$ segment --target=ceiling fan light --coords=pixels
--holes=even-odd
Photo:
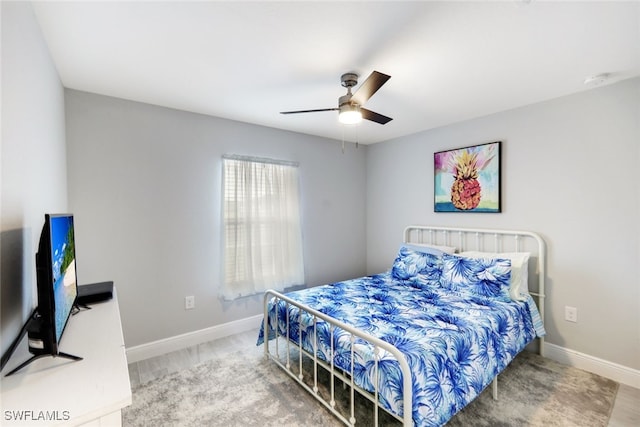
[[[343,124],[356,124],[362,121],[362,115],[359,106],[355,105],[345,105],[340,107],[339,122]]]

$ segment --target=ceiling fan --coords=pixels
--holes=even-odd
[[[374,70],[371,74],[353,94],[351,89],[358,84],[358,75],[354,73],[346,73],[341,76],[341,85],[347,88],[347,94],[338,98],[338,108],[313,109],[309,110],[287,111],[281,112],[281,114],[292,114],[331,111],[339,111],[339,121],[344,124],[354,124],[359,122],[363,119],[369,120],[384,125],[393,119],[383,115],[364,108],[361,106],[384,85],[391,76],[375,71]]]

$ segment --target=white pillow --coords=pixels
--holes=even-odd
[[[526,299],[522,295],[526,296],[529,292],[528,287],[528,263],[530,256],[529,252],[495,253],[475,251],[466,251],[459,254],[459,255],[471,258],[494,258],[511,259],[511,274],[510,295],[513,300],[522,300]]]
[[[457,251],[456,247],[445,246],[420,243],[405,243],[404,246],[411,248],[411,246],[415,250],[436,255],[439,255],[443,253],[453,254]]]

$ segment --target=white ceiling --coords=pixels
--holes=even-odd
[[[610,78],[605,84],[640,75],[640,2],[544,2],[532,1],[472,2],[338,2],[205,1],[201,2],[42,2],[33,6],[64,87],[335,139],[373,143],[589,89],[583,82],[587,76],[609,72]],[[395,119],[386,125],[365,121],[356,127],[338,125],[336,111],[282,116],[279,111],[337,107],[337,98],[347,92],[340,84],[340,75],[347,71],[359,73],[361,83],[374,69],[393,76],[364,106]]]

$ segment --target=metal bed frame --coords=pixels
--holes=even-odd
[[[380,409],[403,423],[405,427],[412,426],[412,393],[411,372],[403,354],[392,345],[313,309],[299,303],[276,291],[270,290],[264,294],[264,357],[272,360],[346,425],[354,426],[356,422],[355,413],[355,391],[373,403],[373,423],[377,427]],[[528,292],[536,299],[541,318],[544,323],[545,273],[545,244],[541,236],[533,232],[492,229],[481,229],[414,225],[405,228],[403,242],[408,243],[418,243],[456,247],[458,251],[509,252],[530,252],[529,271],[529,284],[537,283],[537,289]],[[351,334],[351,366],[353,371],[354,362],[354,342],[356,337],[367,341],[374,349],[375,360],[374,369],[375,380],[373,393],[363,390],[354,383],[353,372],[345,372],[334,366],[333,357],[327,362],[318,358],[316,325],[319,318],[330,325],[332,348],[333,353],[333,334],[336,329],[341,329]],[[301,335],[299,343],[292,343],[289,339],[289,318],[286,319],[287,329],[286,334],[279,334],[276,327],[274,351],[269,348],[268,307],[271,299],[286,301],[288,311],[290,305],[308,313],[313,319],[314,331],[314,350],[312,354],[302,348]],[[391,413],[381,407],[378,400],[378,356],[382,350],[393,355],[399,364],[403,377],[403,418]],[[340,411],[336,404],[336,379],[341,383],[343,388],[349,388],[350,403],[347,415]],[[328,400],[320,393],[318,385],[318,366],[330,373],[329,396]],[[303,360],[305,356],[313,362],[312,378],[306,381],[303,371]],[[497,374],[492,383],[493,398],[497,400]],[[544,338],[539,338],[538,354],[544,355]],[[532,259],[536,268],[531,270]],[[283,355],[280,346],[285,346]]]

